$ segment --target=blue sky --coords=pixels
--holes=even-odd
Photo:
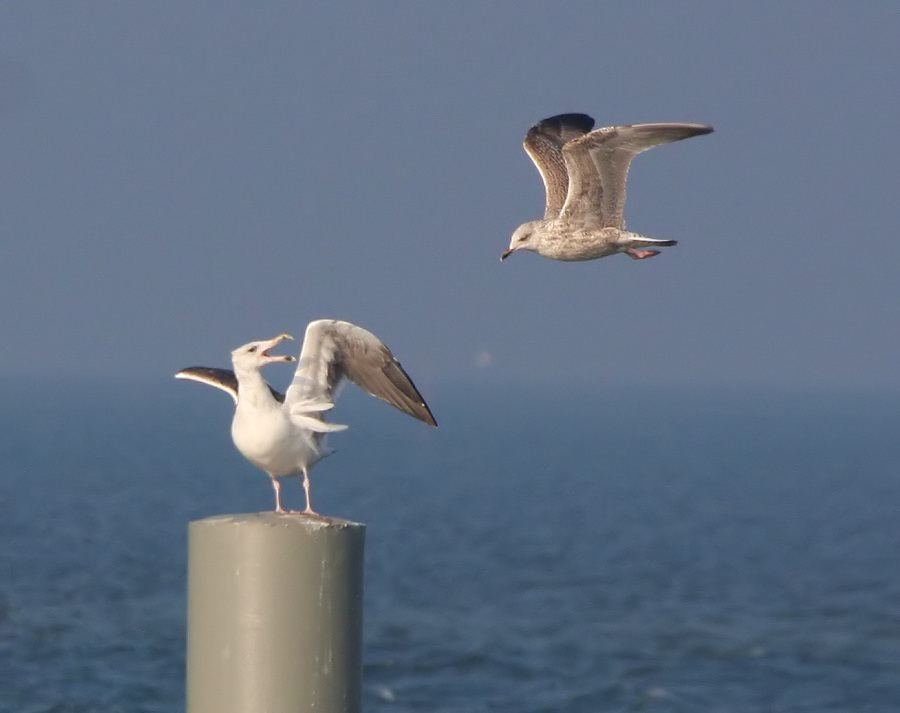
[[[157,1],[153,2],[3,3],[0,25],[0,369],[25,376],[157,373],[163,378],[189,364],[227,365],[231,348],[287,330],[300,337],[307,322],[320,317],[349,318],[382,336],[420,384],[489,379],[598,386],[637,383],[900,387],[898,160],[900,5],[893,3],[545,2],[320,4]],[[680,242],[653,260],[636,262],[621,256],[580,264],[556,263],[527,253],[498,261],[515,226],[542,213],[542,183],[520,145],[527,127],[542,117],[569,110],[591,113],[599,125],[662,121],[710,122],[716,133],[646,152],[632,166],[626,217],[630,229]]]

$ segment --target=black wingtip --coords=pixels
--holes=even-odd
[[[438,427],[438,424],[430,409],[426,403],[423,400],[420,405],[424,412],[424,417],[419,417],[423,422],[433,427]]]
[[[543,119],[530,128],[529,133],[548,133],[567,140],[574,137],[591,131],[595,123],[593,118],[587,114],[577,113],[565,113]]]

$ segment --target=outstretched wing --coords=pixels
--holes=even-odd
[[[207,384],[224,391],[230,395],[236,404],[238,392],[238,382],[234,372],[229,369],[196,366],[180,370],[175,374],[175,378],[191,380]],[[267,384],[272,395],[278,402],[284,402],[286,396]]]
[[[348,322],[336,320],[318,320],[308,324],[296,372],[286,394],[286,406],[293,411],[295,406],[306,410],[318,403],[319,413],[334,404],[344,379],[348,379],[370,394],[381,399],[409,415],[433,426],[437,424],[429,408],[413,383],[388,348],[372,333]]]
[[[628,170],[634,156],[652,147],[712,132],[712,126],[682,123],[655,123],[599,128],[564,145],[562,153],[569,175],[569,189],[560,217],[569,219],[576,218],[598,227],[624,228],[623,220]]]
[[[524,148],[539,171],[545,187],[545,219],[557,217],[566,199],[568,188],[568,179],[566,167],[562,154],[562,148],[564,144],[589,132],[595,123],[589,115],[575,113],[558,115],[542,120],[530,128],[524,140]]]

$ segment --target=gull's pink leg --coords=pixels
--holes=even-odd
[[[311,501],[310,488],[311,486],[308,471],[305,467],[303,470],[303,485],[306,501],[306,507],[303,512],[306,514],[315,515],[315,511],[311,508]]]
[[[274,512],[279,513],[286,513],[281,504],[280,497],[281,485],[277,478],[272,477],[271,480],[275,494],[275,502],[276,506]]]
[[[631,258],[637,260],[649,258],[658,255],[660,251],[657,250],[629,248],[625,251]]]

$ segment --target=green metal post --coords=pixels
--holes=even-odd
[[[363,556],[365,525],[337,519],[319,519],[290,514],[261,513],[218,516],[189,523],[187,667],[187,713],[359,713],[361,705]]]

